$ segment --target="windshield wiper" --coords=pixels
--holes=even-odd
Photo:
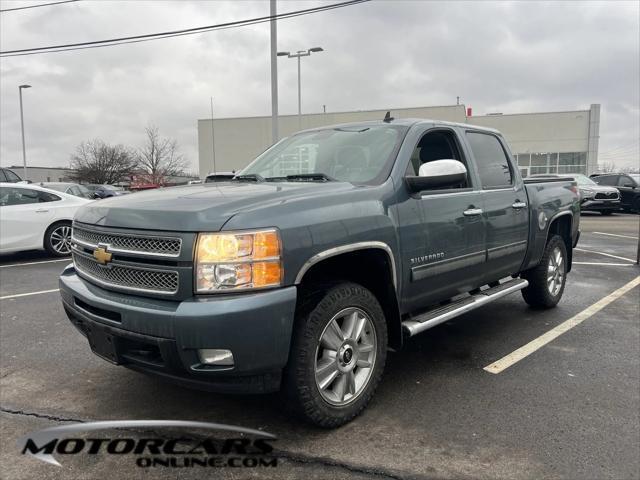
[[[246,174],[242,175],[238,175],[234,176],[231,180],[238,181],[245,181],[262,182],[265,180],[261,175],[257,174]]]
[[[311,182],[316,181],[325,182],[332,181],[336,181],[335,179],[323,173],[303,173],[299,174],[286,175],[286,181],[307,181]]]

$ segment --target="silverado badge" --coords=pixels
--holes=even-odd
[[[107,252],[108,246],[103,246],[99,245],[93,252],[93,256],[97,261],[101,265],[105,265],[112,260],[112,253]]]

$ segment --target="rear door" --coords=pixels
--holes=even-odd
[[[524,184],[510,159],[510,155],[506,146],[498,135],[482,131],[466,130],[467,143],[475,162],[482,190],[484,218],[486,227],[487,262],[485,272],[485,281],[490,282],[519,271],[526,252],[529,229],[529,208]]]
[[[419,194],[412,194],[407,190],[403,193],[407,196],[398,202],[399,225],[403,278],[402,304],[404,311],[414,311],[463,292],[479,287],[485,264],[485,228],[481,205],[483,195],[465,154],[457,133],[453,128],[437,127],[426,128],[421,132],[406,171],[407,175],[417,176],[419,166],[428,161],[451,158],[461,161],[468,169],[467,183],[451,189],[423,191]]]
[[[617,182],[616,187],[619,190],[621,198],[621,202],[625,208],[629,208],[632,206],[634,199],[636,195],[637,189],[635,181],[627,175],[620,175]]]

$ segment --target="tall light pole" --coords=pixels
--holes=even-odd
[[[277,56],[286,56],[289,58],[297,58],[298,70],[298,116],[299,126],[301,126],[301,57],[308,56],[315,52],[320,52],[324,51],[322,47],[315,47],[307,50],[303,50],[293,53],[283,51],[277,53]]]
[[[276,0],[270,0],[270,51],[271,73],[271,90],[272,112],[272,143],[274,144],[279,140],[278,123],[278,91],[277,68],[277,19],[276,21],[277,9]]]
[[[19,86],[20,113],[21,121],[22,144],[23,160],[23,180],[27,180],[26,154],[25,140],[24,125],[23,108],[22,93],[22,89],[31,88],[31,85],[24,84]]]

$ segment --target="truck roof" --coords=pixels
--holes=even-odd
[[[400,118],[386,122],[382,120],[377,120],[356,122],[352,122],[321,126],[303,130],[295,133],[311,132],[330,129],[361,126],[382,125],[398,125],[410,127],[417,124],[433,124],[459,127],[464,128],[468,128],[502,135],[499,131],[493,128],[481,126],[465,123],[455,122],[433,119],[407,118]]]

